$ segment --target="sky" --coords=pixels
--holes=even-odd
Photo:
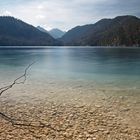
[[[35,26],[39,26],[43,27],[48,30],[52,29],[53,28],[58,28],[66,31],[74,27],[79,25],[90,24],[94,23],[103,18],[113,18],[117,16],[124,15],[133,15],[139,17],[140,17],[140,0],[0,0],[0,15],[13,16],[26,22]]]

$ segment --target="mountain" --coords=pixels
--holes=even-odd
[[[41,27],[37,27],[37,28],[13,17],[7,16],[0,16],[0,46],[51,46],[62,45],[61,40],[63,43],[63,45],[86,46],[140,46],[140,20],[138,17],[132,16],[119,16],[113,19],[103,19],[94,24],[90,24],[82,26],[78,26],[70,30],[66,33],[58,29],[52,29],[52,30],[48,32],[44,29]],[[59,41],[56,39],[53,38],[59,38]]]
[[[31,25],[28,24],[24,22],[13,17],[7,16],[0,16],[0,45],[3,46],[36,46],[42,46],[59,45],[59,42],[53,38],[48,34],[40,31]]]
[[[49,32],[42,27],[41,26],[37,26],[37,29],[41,31],[49,34]]]
[[[45,30],[43,27],[37,26],[37,29],[43,32],[50,34],[53,38],[57,39],[62,37],[66,32],[65,32],[61,30],[56,28],[49,31]]]
[[[68,31],[60,40],[63,41],[64,45],[91,46],[140,46],[140,19],[134,16],[119,16],[113,19],[103,19],[94,24],[91,24],[82,26],[78,26]]]
[[[62,37],[66,32],[62,31],[59,29],[56,28],[51,30],[50,29],[49,33],[53,38],[57,39]]]

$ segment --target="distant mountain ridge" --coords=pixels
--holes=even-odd
[[[48,33],[50,33],[42,27],[41,26],[37,26],[37,29],[43,32]]]
[[[55,28],[48,31],[42,27],[41,26],[37,26],[37,29],[43,32],[50,34],[53,38],[57,39],[62,37],[66,32],[63,31],[59,29]]]
[[[0,45],[3,46],[45,46],[60,45],[60,43],[49,35],[50,34],[44,33],[42,32],[37,29],[33,26],[26,23],[13,17],[7,16],[0,16]]]
[[[55,28],[51,30],[50,29],[49,33],[53,38],[57,39],[62,37],[66,32],[63,31],[59,29]]]
[[[60,40],[63,41],[64,45],[68,45],[73,46],[73,45],[82,46],[140,46],[140,19],[134,16],[119,16],[113,19],[103,19],[94,24],[91,24],[82,26],[78,26],[68,31]]]
[[[58,29],[54,29],[48,32],[43,28],[39,26],[37,28],[13,17],[7,16],[0,16],[0,46],[60,46],[64,45],[71,46],[139,46],[140,48],[140,19],[137,17],[127,15],[129,16],[119,16],[115,18],[111,19],[103,19],[99,21],[94,24],[90,24],[82,26],[78,26],[72,29],[67,32],[66,33]]]

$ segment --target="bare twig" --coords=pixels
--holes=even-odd
[[[19,84],[24,84],[27,78],[27,73],[29,69],[35,62],[34,62],[30,64],[29,64],[24,71],[24,73],[19,77],[14,80],[13,83],[7,86],[0,88],[0,96],[5,92],[13,87],[14,85]],[[14,122],[16,121],[10,117],[9,117],[3,113],[1,112],[0,111],[0,116],[7,121],[11,123],[12,123],[13,126],[15,124],[18,125],[20,124]],[[23,81],[19,82],[19,80],[23,79],[21,78],[24,78]]]
[[[59,131],[61,130],[58,130],[52,127],[51,124],[46,124],[40,121],[37,122],[33,121],[29,122],[25,120],[16,120],[10,117],[9,117],[3,113],[1,112],[0,111],[0,116],[5,120],[12,124],[12,126],[28,127],[39,128],[48,128],[54,131],[60,132]]]
[[[5,114],[1,112],[0,113],[0,117],[1,117],[5,120],[12,124],[14,126],[30,127],[37,127],[42,128],[46,127],[51,129],[55,131],[60,131],[56,129],[52,127],[51,128],[51,124],[44,124],[44,123],[40,121],[36,122],[28,122],[25,120],[18,120],[14,119],[10,116],[8,116]],[[29,64],[24,71],[23,75],[22,75],[13,81],[13,83],[7,86],[0,88],[0,96],[5,92],[13,87],[14,85],[19,84],[24,84],[27,78],[27,73],[29,69],[35,62],[34,62],[30,64]],[[19,81],[23,78],[24,78],[23,81]]]
[[[0,96],[6,91],[13,87],[14,85],[19,84],[24,84],[27,78],[27,73],[29,69],[35,62],[34,62],[30,64],[29,64],[24,71],[24,74],[19,77],[13,81],[13,83],[7,86],[0,88]],[[19,82],[17,82],[21,79],[24,78],[23,81]]]

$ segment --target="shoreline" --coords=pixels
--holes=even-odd
[[[140,49],[140,46],[0,46],[0,49],[4,50],[5,49],[56,49],[60,48],[58,49],[64,48],[68,49],[73,48],[77,49],[80,48],[86,48],[84,49],[91,48],[98,48],[96,49],[104,48],[105,49],[109,48],[112,49],[110,48],[114,49],[118,49],[116,48],[122,49],[126,49],[124,48],[129,49]]]
[[[12,89],[1,98],[1,103],[0,110],[11,116],[16,119],[22,120],[26,120],[26,122],[36,122],[37,125],[41,121],[51,128],[14,127],[10,123],[0,118],[0,132],[1,136],[0,139],[25,139],[57,140],[113,140],[111,139],[118,140],[116,139],[138,140],[140,136],[140,107],[139,109],[140,104],[139,100],[135,97],[133,93],[125,94],[125,92],[122,96],[123,91],[119,93],[119,91],[112,92],[89,89],[84,87],[70,88],[56,85],[51,83],[50,86],[46,85],[46,88],[43,89],[39,86],[30,87],[30,83],[26,83],[24,87],[18,86]]]

